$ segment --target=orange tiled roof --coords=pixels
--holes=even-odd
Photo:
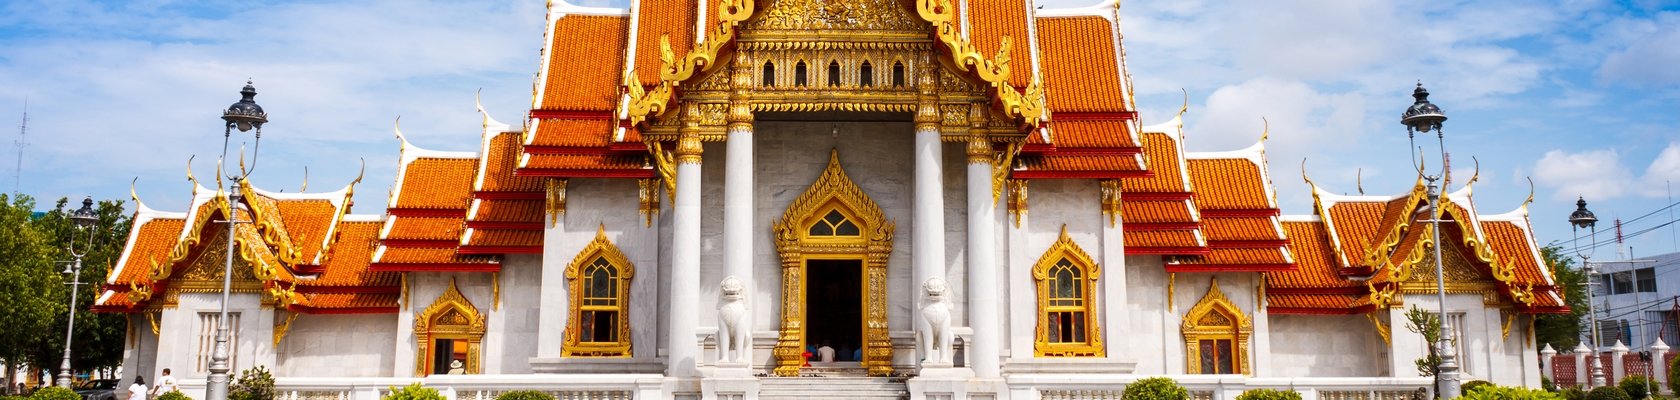
[[[469,216],[469,221],[510,222],[540,222],[544,220],[545,212],[544,208],[545,200],[540,199],[536,200],[484,200],[480,202],[476,212]]]
[[[661,61],[661,36],[667,37],[672,52],[680,57],[691,49],[695,40],[695,25],[697,9],[693,0],[642,0],[639,8],[640,12],[637,18],[637,44],[635,68],[640,83],[645,86],[652,86],[660,83]],[[616,51],[624,47],[607,47]],[[707,11],[715,15],[716,8]],[[604,44],[592,43],[590,47]]]
[[[1106,172],[1129,171],[1143,171],[1136,156],[1126,155],[1052,155],[1037,157],[1022,158],[1022,165],[1032,170],[1067,171],[1101,171]]]
[[[1041,67],[1044,71],[1044,84],[1048,106],[1059,112],[1116,112],[1127,111],[1123,90],[1111,23],[1105,18],[1094,16],[1040,18],[1036,20]],[[1025,41],[1017,40],[1016,49],[1021,49]],[[1020,7],[1022,2],[1003,0]]]
[[[1270,264],[1279,269],[1291,268],[1293,264],[1283,248],[1212,248],[1206,255],[1186,257],[1181,257],[1170,264],[1195,265],[1241,265],[1254,266]]]
[[[496,265],[495,259],[491,256],[477,255],[464,255],[458,254],[455,247],[419,247],[415,248],[399,247],[383,247],[384,252],[373,263],[389,266],[398,266],[402,264],[419,264],[428,265],[451,264],[471,264]]]
[[[371,260],[372,249],[377,245],[377,237],[383,223],[376,221],[355,221],[342,223],[338,231],[339,243],[333,247],[331,256],[322,266],[322,271],[312,279],[304,279],[297,282],[297,286],[314,287],[349,287],[394,286],[398,284],[399,276],[394,273],[369,271],[368,267]]]
[[[542,154],[540,155],[531,155],[524,168],[533,169],[576,170],[613,169],[643,169],[645,164],[644,156],[582,155],[554,155]]]
[[[549,37],[551,43],[541,110],[609,111],[615,108],[619,99],[621,78],[624,70],[624,52],[628,35],[629,18],[620,16],[568,15],[554,22],[554,31]],[[590,45],[580,45],[579,40],[587,40]]]
[[[1320,221],[1282,221],[1282,225],[1286,231],[1289,238],[1288,248],[1296,261],[1297,269],[1293,271],[1267,273],[1267,288],[1298,289],[1335,289],[1362,288],[1362,285],[1344,278],[1338,271],[1339,263],[1336,259],[1327,233]]]
[[[397,312],[400,305],[400,294],[384,293],[309,293],[301,295],[306,299],[301,304],[297,304],[292,308],[303,308],[305,312],[332,313],[328,310],[356,310],[363,313],[392,313]]]
[[[1203,231],[1207,234],[1210,241],[1247,241],[1270,240],[1283,240],[1284,236],[1274,221],[1274,217],[1210,217],[1203,220]]]
[[[1122,179],[1122,188],[1127,193],[1150,192],[1188,192],[1181,167],[1182,156],[1179,152],[1179,143],[1170,133],[1146,132],[1139,136],[1144,144],[1144,156],[1147,170],[1154,175],[1147,178]]]
[[[419,158],[407,165],[401,179],[396,204],[391,208],[408,209],[466,209],[476,169],[477,158]]]
[[[1485,221],[1480,224],[1487,237],[1487,241],[1502,262],[1507,262],[1512,266],[1516,281],[1524,283],[1532,283],[1538,285],[1551,285],[1555,284],[1551,275],[1538,256],[1538,252],[1530,247],[1527,235],[1516,223],[1508,221]]]
[[[1342,201],[1329,206],[1327,221],[1336,231],[1332,239],[1339,245],[1350,267],[1359,265],[1371,243],[1376,238],[1378,226],[1388,206],[1387,202],[1371,201]]]
[[[1052,139],[1057,147],[1140,147],[1139,143],[1133,142],[1133,136],[1131,132],[1131,124],[1125,120],[1070,120],[1053,122],[1054,135]],[[1029,135],[1030,140],[1037,138],[1041,135]]]
[[[1177,230],[1175,231],[1129,231],[1124,234],[1124,242],[1128,249],[1143,248],[1201,247],[1207,244],[1199,239],[1195,230]]]
[[[612,119],[570,119],[557,118],[553,119],[542,119],[536,122],[536,132],[529,145],[540,146],[590,147],[608,146],[611,142],[616,125]]]
[[[971,42],[980,53],[988,57],[994,56],[1000,48],[1003,37],[1009,37],[1012,45],[1011,56],[1013,60],[1017,60],[1012,69],[1010,84],[1016,87],[1025,87],[1031,83],[1031,64],[1019,61],[1030,60],[1030,43],[1027,22],[1029,15],[1025,2],[1018,0],[970,0],[969,5]]]
[[[1269,312],[1281,314],[1357,314],[1360,310],[1360,301],[1367,297],[1360,294],[1279,294],[1267,293],[1267,307]]]
[[[1248,159],[1187,159],[1190,175],[1195,191],[1196,204],[1204,210],[1215,209],[1276,209],[1270,200],[1272,195],[1268,193],[1264,184],[1266,179],[1258,165]]]
[[[153,218],[132,229],[130,241],[131,245],[125,249],[125,253],[121,257],[122,263],[109,272],[115,276],[107,278],[109,284],[124,286],[144,278],[149,273],[153,263],[166,260],[181,234],[185,222],[185,218]]]
[[[496,230],[486,229],[484,230],[474,230],[465,246],[489,246],[500,247],[504,246],[525,247],[542,246],[542,231],[512,230]]]
[[[457,240],[464,229],[463,217],[399,217],[393,216],[389,222],[392,226],[389,232],[380,239],[401,240]]]
[[[543,189],[544,182],[542,178],[522,176],[516,174],[521,151],[519,134],[514,132],[491,134],[484,146],[481,170],[477,172],[478,176],[476,180],[474,190],[480,192],[492,192],[539,191]]]
[[[1122,216],[1127,224],[1152,223],[1192,223],[1197,222],[1196,216],[1192,214],[1190,208],[1185,201],[1123,201],[1121,205],[1122,209]]]

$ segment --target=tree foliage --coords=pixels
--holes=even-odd
[[[76,251],[86,251],[79,277],[72,347],[72,366],[81,371],[120,366],[128,319],[122,315],[93,313],[89,310],[99,293],[111,265],[121,253],[132,224],[132,217],[123,211],[123,201],[101,201],[96,208],[97,222],[91,229],[78,229],[68,217],[79,205],[61,197],[50,211],[35,213],[35,201],[24,194],[0,195],[0,257],[0,304],[7,304],[0,308],[0,358],[12,365],[27,363],[45,368],[54,376],[61,363],[66,329],[68,325],[72,274],[62,274],[73,257],[68,247],[74,234]]]
[[[1537,343],[1550,344],[1556,349],[1563,351],[1573,348],[1578,344],[1584,328],[1581,322],[1588,308],[1585,283],[1587,278],[1584,271],[1575,265],[1575,259],[1564,253],[1562,248],[1554,245],[1541,248],[1542,255],[1562,293],[1566,303],[1571,309],[1569,313],[1561,314],[1544,314],[1537,317],[1535,323]]]
[[[63,314],[68,304],[57,300],[63,288],[55,270],[52,256],[54,252],[50,238],[34,226],[33,210],[36,204],[29,196],[0,194],[0,304],[5,305],[0,308],[0,357],[10,369],[21,363],[34,363],[38,361],[30,359],[31,353],[45,332],[50,330],[57,315]],[[16,376],[15,371],[7,371],[9,376]]]
[[[121,314],[93,313],[90,309],[97,297],[110,269],[122,252],[132,225],[132,217],[124,212],[122,201],[99,201],[95,208],[98,219],[93,229],[78,229],[68,217],[80,204],[61,197],[52,208],[34,221],[34,225],[53,243],[51,256],[53,260],[65,261],[74,260],[67,245],[74,237],[77,252],[86,249],[79,281],[83,284],[76,292],[78,298],[72,352],[73,367],[77,370],[116,367],[121,364],[123,347],[127,332],[127,317]],[[55,362],[39,364],[56,369],[62,356],[64,335],[60,334],[43,336],[32,351],[36,358]],[[62,288],[53,299],[59,304],[68,306],[71,289],[67,285],[75,275],[54,272]],[[51,328],[53,332],[64,332],[69,321],[67,313],[60,312],[55,315]],[[69,264],[59,264],[60,271]],[[90,233],[92,237],[91,246],[88,241]]]

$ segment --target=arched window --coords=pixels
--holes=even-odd
[[[1227,299],[1218,286],[1216,280],[1211,280],[1208,292],[1184,317],[1182,329],[1186,347],[1187,363],[1187,372],[1191,374],[1246,374],[1250,372],[1248,359],[1249,337],[1252,333],[1252,322]]]
[[[818,220],[811,225],[808,230],[808,236],[813,237],[856,237],[861,235],[860,228],[837,209],[833,209],[826,213],[824,217]]]
[[[457,289],[455,282],[452,278],[450,284],[444,293],[415,318],[415,332],[417,345],[416,376],[452,374],[477,374],[481,372],[479,359],[482,339],[485,332],[485,317]]]
[[[567,268],[565,274],[570,283],[570,317],[562,352],[564,357],[627,357],[632,356],[628,312],[629,308],[628,293],[635,268],[620,251],[606,238],[603,225],[594,240],[583,249]]]
[[[892,83],[893,87],[905,87],[905,68],[902,62],[895,62],[892,71]]]
[[[839,86],[841,83],[841,68],[837,61],[831,61],[828,67],[828,86]]]
[[[773,62],[768,61],[763,65],[762,72],[762,86],[767,87],[775,87],[775,71]]]
[[[804,87],[808,85],[807,76],[807,66],[804,61],[800,61],[795,65],[794,85],[800,87]]]
[[[860,86],[865,87],[873,87],[873,73],[872,66],[869,61],[864,61],[860,66]]]
[[[1100,274],[1100,267],[1069,238],[1064,225],[1060,237],[1040,259],[1033,269],[1033,277],[1037,282],[1038,326],[1036,330],[1035,355],[1042,357],[1102,357],[1105,352],[1095,314],[1095,283]]]

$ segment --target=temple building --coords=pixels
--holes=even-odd
[[[1185,152],[1181,115],[1138,115],[1116,1],[1074,9],[1041,9],[1029,0],[640,0],[627,9],[579,7],[560,0],[548,6],[546,39],[525,120],[509,125],[485,116],[478,148],[438,150],[396,134],[401,163],[385,204],[351,208],[352,192],[369,190],[359,179],[331,192],[278,193],[246,182],[191,181],[191,207],[175,213],[138,206],[127,248],[111,271],[95,309],[131,315],[125,371],[150,378],[169,367],[196,398],[207,374],[228,252],[234,252],[230,314],[233,369],[267,366],[294,397],[356,398],[417,379],[461,399],[513,388],[599,394],[605,398],[759,398],[823,396],[1018,399],[1102,397],[1143,376],[1173,376],[1208,399],[1253,387],[1289,388],[1332,398],[1339,393],[1391,396],[1431,385],[1415,366],[1430,344],[1406,326],[1408,308],[1437,311],[1434,245],[1441,244],[1449,324],[1464,378],[1538,387],[1541,377],[1533,328],[1536,314],[1568,311],[1531,233],[1526,204],[1477,205],[1473,179],[1432,206],[1423,178],[1395,195],[1340,195],[1312,184],[1313,209],[1282,215],[1273,179],[1267,156],[1265,133],[1221,152]]]

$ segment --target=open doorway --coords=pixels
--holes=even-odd
[[[853,259],[849,260],[807,260],[807,269],[805,309],[806,324],[805,335],[806,350],[812,353],[811,362],[816,363],[822,360],[820,348],[827,346],[834,351],[834,362],[855,363],[861,361],[863,350],[863,309],[865,305],[862,295],[862,260]]]

